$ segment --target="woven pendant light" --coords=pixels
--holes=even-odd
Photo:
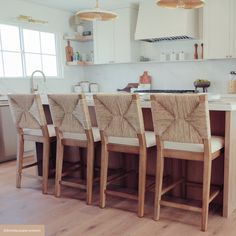
[[[80,19],[85,20],[91,21],[96,20],[107,21],[116,19],[119,16],[115,13],[110,11],[106,11],[99,8],[99,4],[98,0],[96,0],[96,7],[94,9],[79,11],[75,14],[78,15]]]
[[[176,8],[193,9],[200,8],[204,6],[205,1],[203,0],[158,0],[157,3],[158,6],[168,8]]]

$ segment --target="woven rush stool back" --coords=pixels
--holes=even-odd
[[[58,131],[62,133],[65,132],[76,133],[80,133],[85,134],[85,130],[87,130],[91,129],[91,123],[88,109],[84,95],[68,94],[49,94],[48,97],[50,108],[51,113],[54,125]]]
[[[10,94],[12,95],[8,95],[8,99],[13,119],[14,122],[17,128],[18,129],[22,129],[26,128],[31,129],[41,129],[42,127],[47,125],[47,124],[43,108],[41,101],[40,96],[35,94]]]
[[[94,99],[96,115],[97,120],[99,129],[103,132],[105,136],[109,137],[116,137],[137,138],[137,134],[143,134],[144,130],[143,117],[140,104],[139,102],[138,95],[122,94],[98,94],[94,95]]]
[[[158,94],[154,95],[151,95],[151,104],[154,127],[155,135],[161,138],[162,141],[168,141],[184,143],[203,143],[203,139],[209,139],[211,135],[210,132],[210,126],[208,105],[207,96],[203,94],[200,95],[196,94]]]

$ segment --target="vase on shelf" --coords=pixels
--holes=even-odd
[[[151,88],[151,82],[152,78],[151,77],[148,73],[149,72],[145,71],[144,72],[142,76],[140,76],[139,81],[139,89],[144,90],[142,89],[146,90],[150,90]]]
[[[194,54],[194,59],[197,60],[198,58],[198,44],[194,44],[195,51]]]
[[[65,47],[66,55],[66,61],[69,62],[73,61],[73,49],[70,44],[70,43],[69,39],[67,42],[67,46]]]

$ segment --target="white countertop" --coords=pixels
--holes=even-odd
[[[229,101],[219,100],[217,101],[209,101],[209,110],[212,111],[236,111],[236,99],[235,102]],[[150,101],[143,101],[142,104],[142,108],[151,108],[151,104]]]
[[[214,111],[236,111],[236,95],[222,95],[222,97],[223,98],[212,101],[209,101],[209,110]],[[0,106],[6,106],[8,105],[7,96],[0,96]],[[142,101],[141,104],[142,108],[150,108],[151,106],[151,105],[150,101],[146,100],[148,101]],[[46,105],[48,104],[48,102],[47,95],[43,94],[42,96],[41,94],[42,103]],[[92,97],[90,94],[87,101],[89,107],[90,106],[94,106],[93,100],[91,99]]]

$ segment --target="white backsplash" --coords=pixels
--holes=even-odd
[[[89,66],[84,68],[84,76],[88,81],[99,83],[101,92],[114,92],[118,88],[124,88],[129,83],[133,83],[138,82],[140,74],[141,76],[146,69],[152,77],[152,89],[194,89],[193,82],[197,79],[206,79],[211,81],[211,86],[208,91],[215,93],[227,93],[227,84],[229,77],[229,72],[232,70],[236,70],[236,59],[226,60],[210,60],[194,62],[167,62],[161,63],[117,64],[109,65]]]

